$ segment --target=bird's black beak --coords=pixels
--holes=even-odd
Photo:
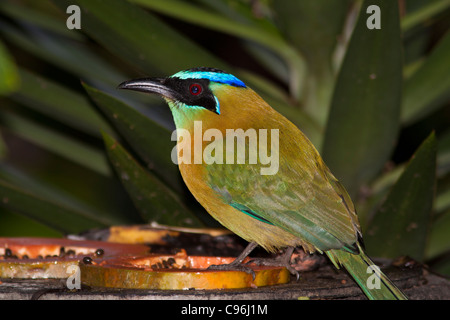
[[[165,83],[166,78],[139,78],[141,79],[136,79],[123,82],[118,87],[118,89],[122,89],[138,91],[149,93],[159,94],[160,95],[171,100],[180,100],[180,94],[176,91],[169,87]]]

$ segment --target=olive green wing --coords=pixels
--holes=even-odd
[[[321,251],[343,248],[353,252],[358,252],[356,244],[359,234],[359,223],[353,205],[346,191],[331,173],[313,147],[299,151],[298,146],[294,144],[289,151],[295,151],[286,153],[286,149],[280,149],[278,171],[272,175],[261,175],[262,164],[214,164],[206,166],[208,173],[207,177],[209,186],[216,191],[223,201],[258,220],[273,224],[287,231],[312,244]]]

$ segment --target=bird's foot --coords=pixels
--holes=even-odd
[[[291,263],[281,260],[283,259],[277,258],[252,258],[249,262],[245,263],[248,264],[253,263],[257,265],[263,266],[284,267],[293,275],[296,276],[296,280],[298,281],[300,277],[300,275],[298,271],[289,264]]]
[[[210,265],[207,269],[207,270],[226,271],[241,271],[249,274],[252,275],[253,280],[255,280],[256,275],[253,269],[240,263],[240,262],[237,263],[236,264],[234,260],[233,262],[228,264],[214,265]]]
[[[250,242],[248,245],[240,255],[232,262],[228,264],[216,265],[211,265],[206,269],[208,270],[231,271],[240,271],[245,272],[251,275],[252,275],[253,280],[255,280],[256,275],[253,269],[249,267],[242,264],[244,260],[249,254],[257,245],[257,243],[255,242]]]
[[[275,258],[253,258],[248,262],[245,264],[251,263],[255,263],[256,265],[271,266],[276,266],[285,267],[291,274],[296,276],[296,280],[298,281],[300,277],[299,273],[296,269],[291,266],[291,257],[293,252],[295,248],[293,247],[288,247],[283,255]]]

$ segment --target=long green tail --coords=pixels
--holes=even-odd
[[[369,299],[374,300],[407,300],[407,298],[400,289],[397,288],[391,281],[371,260],[360,247],[360,254],[354,254],[341,250],[332,250],[326,251],[329,258],[338,269],[340,265],[344,266],[361,288]]]

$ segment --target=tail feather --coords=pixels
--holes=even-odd
[[[407,300],[407,298],[402,291],[395,286],[392,282],[372,261],[364,252],[360,247],[360,254],[354,254],[341,250],[330,250],[326,252],[330,259],[338,269],[340,265],[344,266],[349,273],[361,288],[369,299],[374,300]]]

